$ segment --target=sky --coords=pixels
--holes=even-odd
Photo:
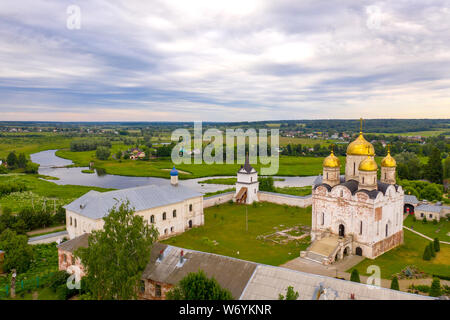
[[[294,119],[409,118],[450,118],[450,0],[406,1],[236,0],[217,1],[211,0],[109,0],[0,0],[0,120],[73,121],[246,121]]]

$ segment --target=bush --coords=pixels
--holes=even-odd
[[[31,174],[37,174],[39,169],[39,164],[31,163],[33,162],[28,162],[25,167],[25,172]]]
[[[440,250],[440,243],[438,238],[435,238],[433,243],[434,247],[434,251],[437,252],[441,251]]]
[[[107,160],[109,157],[110,156],[110,152],[109,148],[101,146],[97,148],[96,153],[96,157],[100,160]]]
[[[423,260],[427,261],[431,260],[431,256],[430,247],[427,245],[424,250],[423,256]]]
[[[360,283],[360,278],[359,273],[357,269],[353,269],[351,274],[350,281],[356,282]]]
[[[434,248],[434,245],[432,241],[431,243],[430,241],[429,246],[431,257],[435,257],[436,256]]]
[[[69,276],[69,274],[65,271],[58,271],[54,273],[53,273],[50,278],[49,281],[49,287],[54,291],[55,291],[61,286],[67,286],[67,280]]]
[[[436,225],[438,224],[438,222],[436,218],[433,219],[433,224]]]
[[[432,283],[431,286],[429,295],[433,297],[437,297],[441,295],[441,291],[440,282],[439,278],[434,278]]]
[[[417,220],[416,216],[414,214],[412,218],[413,222],[416,222]]]
[[[390,288],[394,290],[399,290],[399,285],[398,278],[395,276],[394,276],[391,283],[391,287]]]
[[[427,220],[425,216],[424,215],[422,222],[423,224],[427,224],[428,221]]]
[[[71,290],[69,290],[66,284],[64,284],[57,287],[55,292],[58,297],[58,299],[62,300],[66,300],[71,297]]]

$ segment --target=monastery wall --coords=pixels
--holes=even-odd
[[[203,198],[203,208],[206,208],[225,203],[233,199],[235,192],[233,191],[230,192],[224,193],[208,197]]]
[[[263,191],[259,191],[258,194],[259,201],[268,202],[284,205],[303,207],[311,206],[312,202],[312,196],[296,196],[284,194],[269,192]]]

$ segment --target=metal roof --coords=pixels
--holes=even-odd
[[[90,234],[88,233],[87,233],[82,234],[82,235],[62,243],[61,244],[57,246],[57,248],[65,251],[72,252],[81,247],[87,248],[88,246],[88,239]]]
[[[112,191],[102,193],[92,190],[64,207],[66,209],[92,219],[99,219],[107,216],[112,208],[116,205],[128,200],[135,211],[140,211],[176,203],[196,197],[202,196],[202,194],[184,186],[179,185],[175,186],[169,184],[165,186],[150,185]]]
[[[418,204],[419,202],[417,198],[415,197],[417,196],[411,195],[404,195],[404,201],[405,203],[414,204]]]
[[[431,205],[425,204],[421,204],[423,205],[420,205],[414,210],[419,211],[431,212],[440,213],[443,208],[442,206]]]

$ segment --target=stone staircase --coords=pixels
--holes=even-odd
[[[300,254],[301,257],[307,260],[322,264],[327,265],[333,262],[335,257],[338,252],[342,250],[345,245],[352,241],[352,237],[339,238],[339,236],[327,233],[317,239],[308,247],[307,251],[302,251]]]

